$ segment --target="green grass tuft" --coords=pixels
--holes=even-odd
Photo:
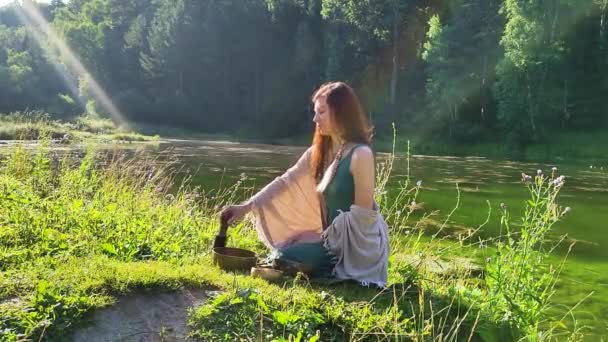
[[[0,140],[41,140],[47,138],[64,143],[88,141],[95,141],[99,142],[110,141],[144,142],[147,141],[158,141],[160,137],[145,135],[130,131],[115,125],[110,119],[91,116],[89,115],[79,117],[73,122],[63,122],[56,120],[51,120],[47,114],[42,112],[16,112],[9,114],[0,114]]]

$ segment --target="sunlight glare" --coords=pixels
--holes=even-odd
[[[90,92],[96,101],[111,117],[116,124],[126,126],[126,121],[123,115],[98,82],[84,66],[75,52],[59,36],[40,12],[34,3],[30,0],[24,0],[19,8],[20,10],[16,11],[19,18],[25,26],[30,27],[34,33],[33,37],[41,47],[45,46],[44,36],[46,36],[51,47],[59,51],[61,59],[70,72],[74,73],[79,79],[83,79],[87,81],[89,86]],[[66,82],[70,90],[77,91],[78,87],[70,77],[64,74],[56,68],[57,71]]]

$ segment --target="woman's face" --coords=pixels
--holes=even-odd
[[[313,121],[319,129],[321,135],[326,136],[332,136],[336,135],[337,131],[333,119],[333,114],[328,106],[324,97],[319,97],[314,103],[314,109],[315,113]]]

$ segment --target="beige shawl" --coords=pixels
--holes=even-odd
[[[386,224],[379,211],[352,206],[350,211],[340,213],[323,233],[322,223],[321,197],[317,191],[317,185],[310,169],[311,148],[309,148],[291,168],[271,182],[251,198],[252,210],[256,229],[262,241],[271,249],[276,249],[295,243],[323,241],[324,245],[336,258],[337,263],[333,274],[340,279],[354,279],[366,285],[372,283],[381,286],[386,286],[389,249],[388,235]],[[334,161],[326,170],[332,170]]]
[[[292,167],[283,174],[275,179],[251,198],[252,208],[256,228],[262,241],[270,248],[280,248],[295,242],[319,242],[322,229],[322,223],[319,197],[315,190],[315,180],[310,170],[310,155],[312,151],[310,147]]]

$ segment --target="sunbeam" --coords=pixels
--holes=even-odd
[[[45,47],[44,36],[50,47],[59,52],[60,59],[65,65],[70,73],[76,76],[75,79],[84,79],[88,84],[91,95],[111,117],[115,123],[121,126],[126,126],[127,122],[124,116],[110,98],[102,87],[81,62],[79,57],[70,47],[55,31],[49,23],[40,12],[33,1],[29,0],[23,0],[21,6],[17,6],[17,15],[24,25],[32,30],[34,38],[41,47]],[[61,70],[55,68],[72,92],[77,91],[78,87],[72,79]]]

